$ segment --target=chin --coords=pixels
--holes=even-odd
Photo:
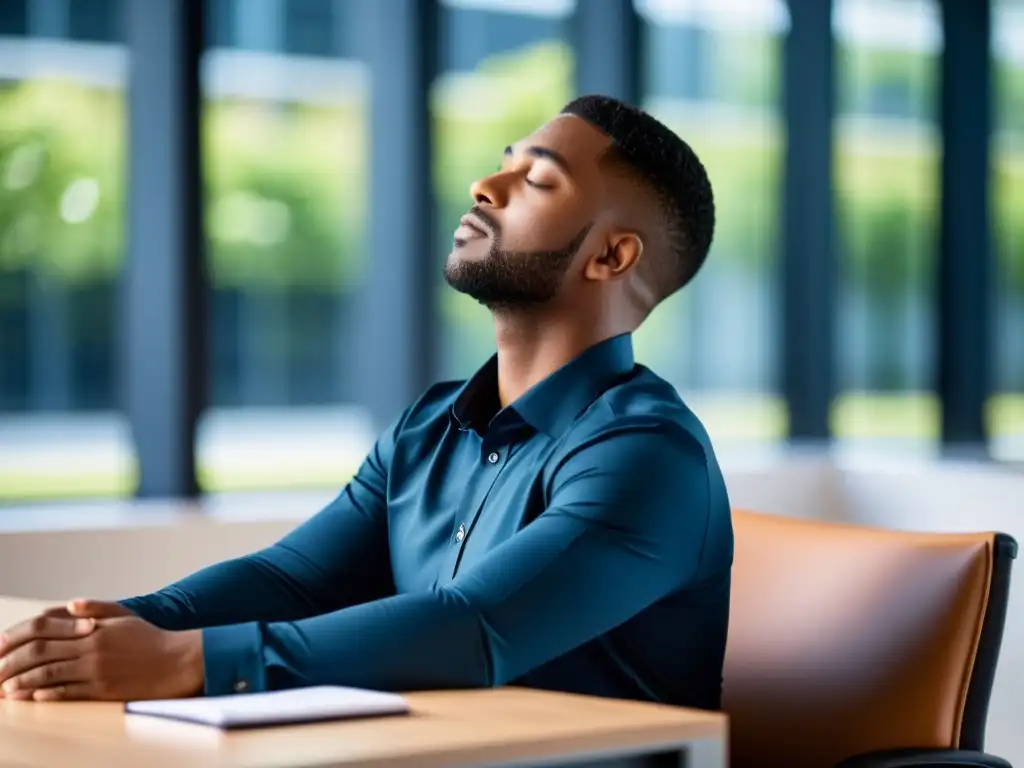
[[[457,249],[453,249],[447,258],[444,267],[445,273],[458,272],[460,268],[460,266],[472,260],[467,258]]]
[[[488,241],[481,239],[474,239],[466,241],[456,241],[448,257],[448,263],[457,263],[461,261],[478,261],[487,257],[490,249]]]

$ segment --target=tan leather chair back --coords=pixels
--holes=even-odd
[[[872,750],[905,747],[957,747],[972,668],[985,615],[993,560],[993,534],[920,534],[808,521],[737,511],[733,515],[735,543],[729,635],[724,674],[723,707],[730,717],[732,768],[829,768],[844,757]]]

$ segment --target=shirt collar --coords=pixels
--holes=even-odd
[[[632,338],[628,333],[610,338],[591,347],[527,391],[508,407],[535,429],[556,438],[602,394],[620,379],[632,372],[634,365]],[[481,430],[499,411],[497,372],[497,357],[495,354],[460,390],[451,408],[451,415],[460,428]]]

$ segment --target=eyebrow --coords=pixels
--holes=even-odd
[[[524,152],[528,155],[538,158],[550,160],[560,167],[566,174],[570,174],[569,164],[565,157],[559,153],[549,148],[537,145],[532,145],[525,148]],[[505,157],[510,157],[514,154],[512,146],[507,146],[504,151]]]

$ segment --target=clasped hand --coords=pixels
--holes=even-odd
[[[119,604],[89,600],[75,600],[65,606],[52,608],[33,618],[9,628],[0,637],[0,698],[42,701],[94,699],[119,701],[185,697],[201,694],[203,687],[202,641],[200,631],[174,632],[163,630],[137,617]]]

